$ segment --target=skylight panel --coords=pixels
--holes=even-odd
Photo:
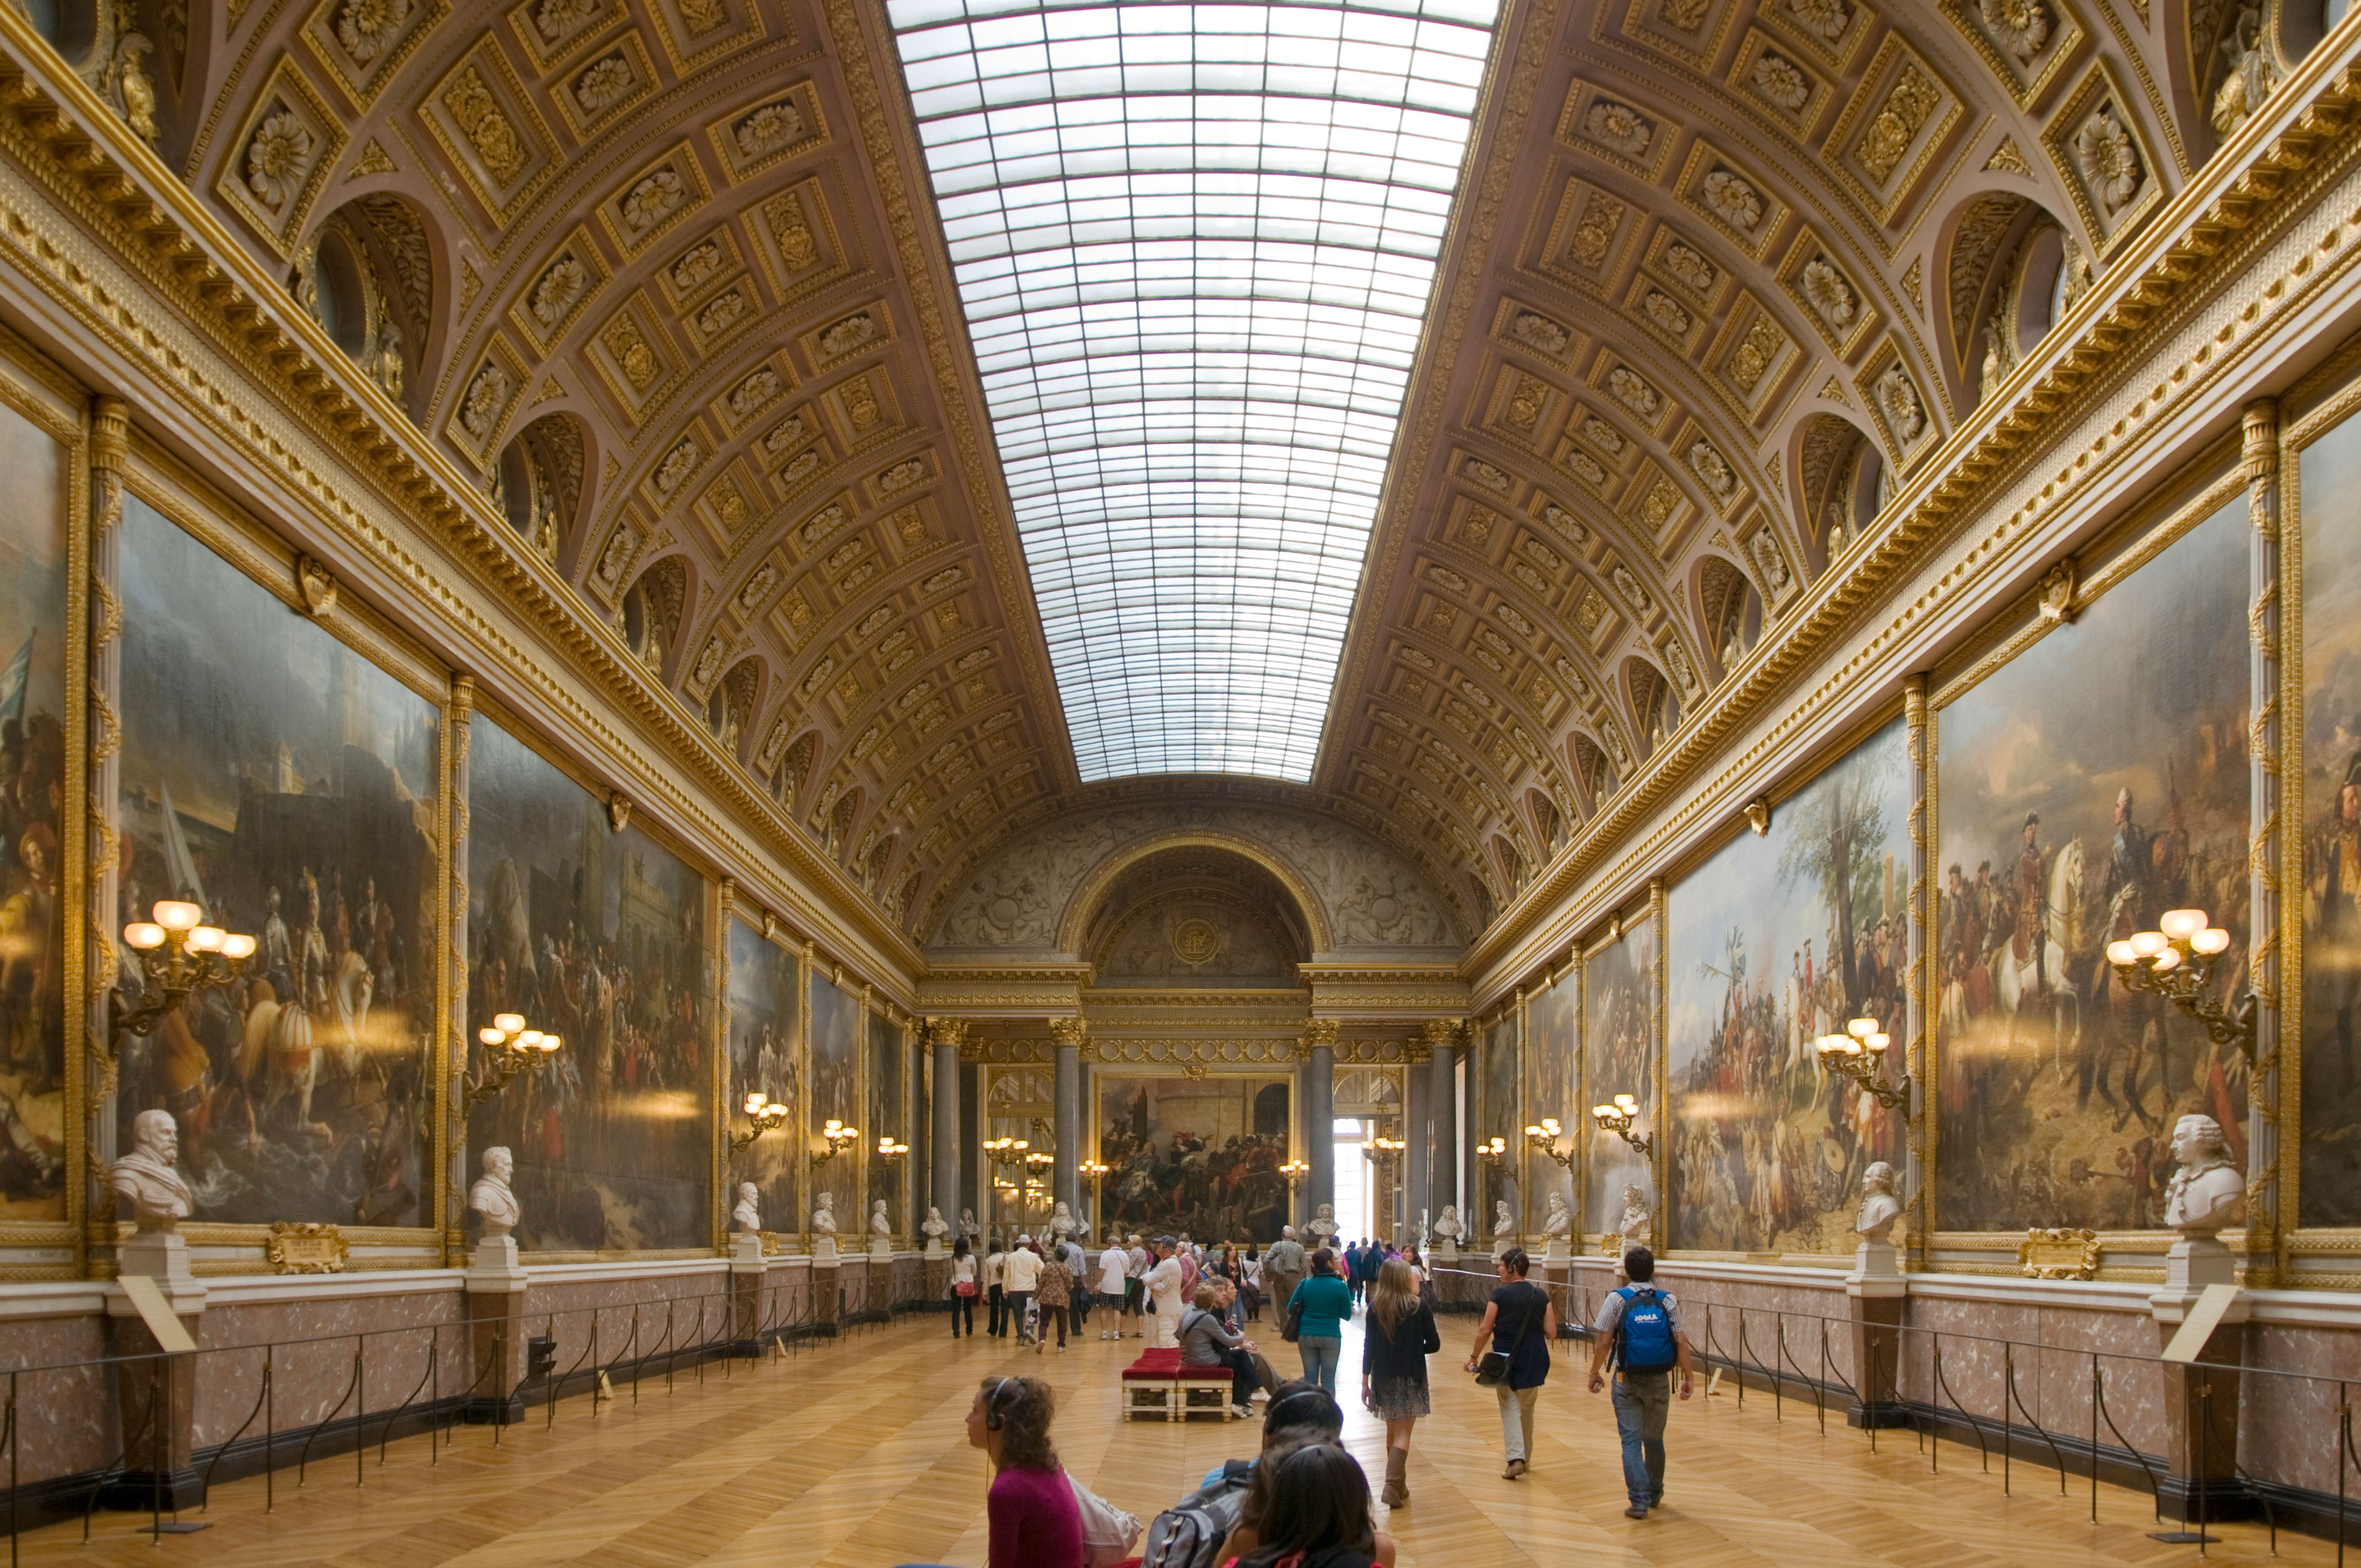
[[[1323,4],[1043,4],[1038,0],[889,0],[889,10],[1082,776],[1086,781],[1158,771],[1231,772],[1309,780],[1491,46],[1499,0],[1356,0]]]

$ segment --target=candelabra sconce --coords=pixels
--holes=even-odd
[[[1815,1043],[1818,1059],[1824,1069],[1850,1079],[1887,1109],[1907,1109],[1911,1082],[1906,1075],[1896,1084],[1889,1085],[1883,1080],[1882,1067],[1892,1043],[1890,1036],[1879,1029],[1875,1018],[1861,1017],[1850,1020],[1845,1033],[1824,1036]]]
[[[191,994],[208,988],[225,987],[239,979],[258,944],[254,937],[203,924],[203,910],[193,903],[163,900],[153,905],[150,920],[128,923],[123,930],[123,940],[137,956],[143,985],[137,1000],[126,1003],[117,993],[112,1005],[110,1047],[127,1034],[145,1035]]]
[[[883,1160],[891,1161],[905,1157],[909,1153],[909,1146],[895,1140],[889,1135],[881,1135],[876,1146],[876,1154]]]
[[[478,1031],[478,1041],[487,1048],[488,1058],[481,1072],[472,1081],[463,1081],[461,1098],[463,1113],[502,1091],[520,1073],[540,1070],[564,1044],[559,1036],[531,1028],[522,1014],[505,1013],[495,1015],[492,1024]]]
[[[820,1133],[821,1146],[808,1156],[809,1164],[815,1170],[858,1142],[860,1135],[857,1128],[844,1124],[837,1119],[831,1117],[826,1121]]]
[[[2251,1064],[2257,1054],[2257,1003],[2252,992],[2227,1008],[2213,992],[2213,966],[2233,941],[2228,930],[2211,925],[2206,911],[2191,908],[2168,911],[2159,918],[2160,928],[2108,943],[2104,955],[2126,989],[2163,996],[2205,1029],[2214,1045],[2235,1047]]]
[[[1507,1146],[1504,1137],[1496,1135],[1488,1141],[1477,1143],[1474,1151],[1479,1160],[1496,1167],[1504,1161]]]
[[[729,1135],[729,1147],[733,1154],[743,1150],[765,1134],[784,1126],[793,1114],[792,1110],[786,1103],[771,1099],[766,1093],[757,1091],[747,1093],[741,1109],[752,1124],[745,1132],[731,1132]]]
[[[1653,1155],[1653,1139],[1633,1133],[1638,1118],[1638,1104],[1635,1097],[1628,1092],[1614,1095],[1611,1102],[1594,1106],[1591,1113],[1601,1130],[1621,1137],[1632,1150],[1644,1158]]]
[[[1538,1124],[1527,1126],[1524,1130],[1527,1146],[1570,1171],[1576,1158],[1573,1149],[1560,1149],[1560,1140],[1565,1136],[1563,1127],[1555,1118],[1544,1117]]]
[[[1112,1168],[1094,1158],[1082,1162],[1078,1168],[1078,1175],[1090,1183],[1091,1198],[1089,1215],[1092,1223],[1096,1224],[1103,1205],[1102,1195],[1103,1179],[1111,1172]]]

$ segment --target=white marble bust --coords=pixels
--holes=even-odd
[[[868,1228],[873,1236],[890,1238],[893,1234],[886,1199],[878,1199],[873,1201],[869,1218]]]
[[[1512,1244],[1516,1227],[1509,1202],[1505,1200],[1496,1201],[1493,1234],[1497,1245],[1502,1248]]]
[[[494,1239],[509,1236],[521,1219],[521,1207],[511,1184],[515,1164],[511,1150],[502,1145],[486,1148],[480,1161],[482,1174],[470,1189],[467,1206],[482,1217],[484,1238]]]
[[[1316,1245],[1322,1247],[1332,1245],[1337,1234],[1333,1204],[1323,1202],[1318,1205],[1313,1218],[1308,1228],[1317,1239]]]
[[[755,1184],[742,1181],[738,1189],[736,1204],[731,1214],[734,1227],[742,1234],[759,1234],[762,1228],[759,1202],[759,1191]]]
[[[1446,1203],[1443,1208],[1439,1218],[1433,1223],[1432,1233],[1439,1245],[1454,1245],[1464,1233],[1455,1205]]]
[[[1049,1223],[1049,1230],[1054,1238],[1062,1240],[1075,1230],[1075,1222],[1068,1203],[1060,1200],[1056,1205],[1054,1212]]]
[[[972,1240],[981,1234],[978,1223],[972,1209],[962,1208],[958,1226],[957,1234],[960,1238]]]
[[[113,1162],[108,1170],[109,1188],[130,1203],[137,1232],[170,1233],[192,1212],[192,1192],[176,1168],[179,1148],[177,1125],[170,1113],[159,1108],[140,1112],[133,1120],[134,1149]]]
[[[950,1226],[943,1219],[939,1207],[929,1206],[919,1228],[921,1233],[932,1242],[939,1243],[950,1233]]]
[[[1547,1197],[1547,1210],[1542,1228],[1543,1235],[1555,1239],[1563,1239],[1569,1235],[1571,1225],[1571,1215],[1565,1199],[1560,1193],[1553,1191]]]
[[[1650,1245],[1653,1232],[1653,1217],[1642,1188],[1638,1183],[1627,1183],[1624,1191],[1624,1211],[1618,1225],[1618,1234],[1620,1239],[1620,1251],[1627,1252],[1634,1248]]]
[[[823,1191],[818,1195],[815,1208],[810,1217],[810,1229],[813,1234],[827,1236],[836,1235],[838,1228],[832,1212],[832,1194]]]
[[[2246,1188],[2243,1174],[2231,1165],[2225,1138],[2219,1124],[2210,1116],[2191,1113],[2180,1117],[2174,1131],[2173,1148],[2180,1166],[2166,1190],[2166,1223],[2188,1239],[2210,1238],[2242,1218]]]
[[[1893,1232],[1903,1212],[1903,1204],[1894,1191],[1894,1172],[1889,1163],[1878,1160],[1866,1168],[1861,1179],[1861,1200],[1853,1228],[1864,1243],[1892,1245]]]

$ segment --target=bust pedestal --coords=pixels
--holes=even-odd
[[[123,1472],[105,1486],[103,1502],[109,1508],[137,1509],[193,1508],[204,1500],[203,1479],[192,1463],[198,1356],[169,1353],[136,1303],[121,1291],[108,1292],[106,1342],[110,1355],[131,1358],[115,1368],[122,1431],[138,1434],[123,1455]],[[185,1239],[174,1232],[142,1231],[118,1249],[118,1274],[150,1280],[173,1318],[192,1341],[198,1338],[208,1291],[192,1274]]]
[[[1898,1249],[1889,1241],[1863,1239],[1856,1248],[1854,1270],[1845,1277],[1859,1400],[1847,1413],[1848,1423],[1862,1429],[1900,1427],[1909,1419],[1899,1396],[1902,1352],[1901,1326],[1909,1282],[1899,1266]]]
[[[1441,1262],[1455,1262],[1460,1255],[1455,1238],[1436,1238],[1430,1251],[1429,1257]]]
[[[760,1232],[733,1232],[728,1258],[734,1319],[733,1353],[751,1357],[760,1353],[763,1313],[763,1299],[768,1269]]]
[[[2159,1505],[2169,1519],[2220,1521],[2248,1518],[2254,1511],[2253,1497],[2234,1468],[2239,1423],[2245,1325],[2251,1305],[2243,1293],[2232,1300],[2190,1361],[2161,1364],[2170,1470],[2158,1488]],[[2170,1347],[2209,1286],[2236,1288],[2236,1255],[2215,1236],[2186,1234],[2168,1251],[2165,1288],[2148,1297],[2161,1347]]]
[[[1545,1238],[1543,1260],[1545,1264],[1563,1265],[1568,1261],[1568,1250],[1565,1237],[1552,1235]]]
[[[522,1313],[529,1283],[514,1237],[504,1235],[484,1237],[475,1245],[464,1277],[474,1366],[491,1368],[463,1407],[463,1420],[471,1424],[511,1425],[523,1420],[523,1404],[518,1390],[524,1377],[530,1329]]]
[[[873,1236],[869,1242],[867,1251],[870,1257],[875,1260],[890,1260],[894,1250],[892,1241],[884,1237]]]
[[[843,1307],[841,1279],[843,1264],[831,1237],[816,1238],[812,1248],[812,1265],[808,1274],[811,1300],[810,1321],[815,1332],[833,1336],[840,1332]]]
[[[833,1234],[822,1234],[813,1238],[811,1245],[811,1256],[817,1261],[825,1260],[833,1264],[840,1256],[837,1239]]]
[[[939,1258],[946,1256],[948,1252],[942,1238],[939,1236],[929,1236],[927,1241],[925,1248],[925,1255],[928,1258]]]

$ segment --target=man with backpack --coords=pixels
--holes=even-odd
[[[1675,1298],[1653,1287],[1654,1258],[1648,1249],[1639,1246],[1624,1255],[1624,1270],[1631,1283],[1608,1294],[1597,1317],[1588,1388],[1595,1394],[1606,1387],[1601,1369],[1612,1354],[1614,1365],[1613,1407],[1622,1450],[1622,1464],[1630,1504],[1625,1516],[1640,1520],[1663,1501],[1665,1456],[1664,1439],[1671,1398],[1670,1374],[1678,1368],[1682,1400],[1693,1397],[1692,1350],[1677,1323]]]

